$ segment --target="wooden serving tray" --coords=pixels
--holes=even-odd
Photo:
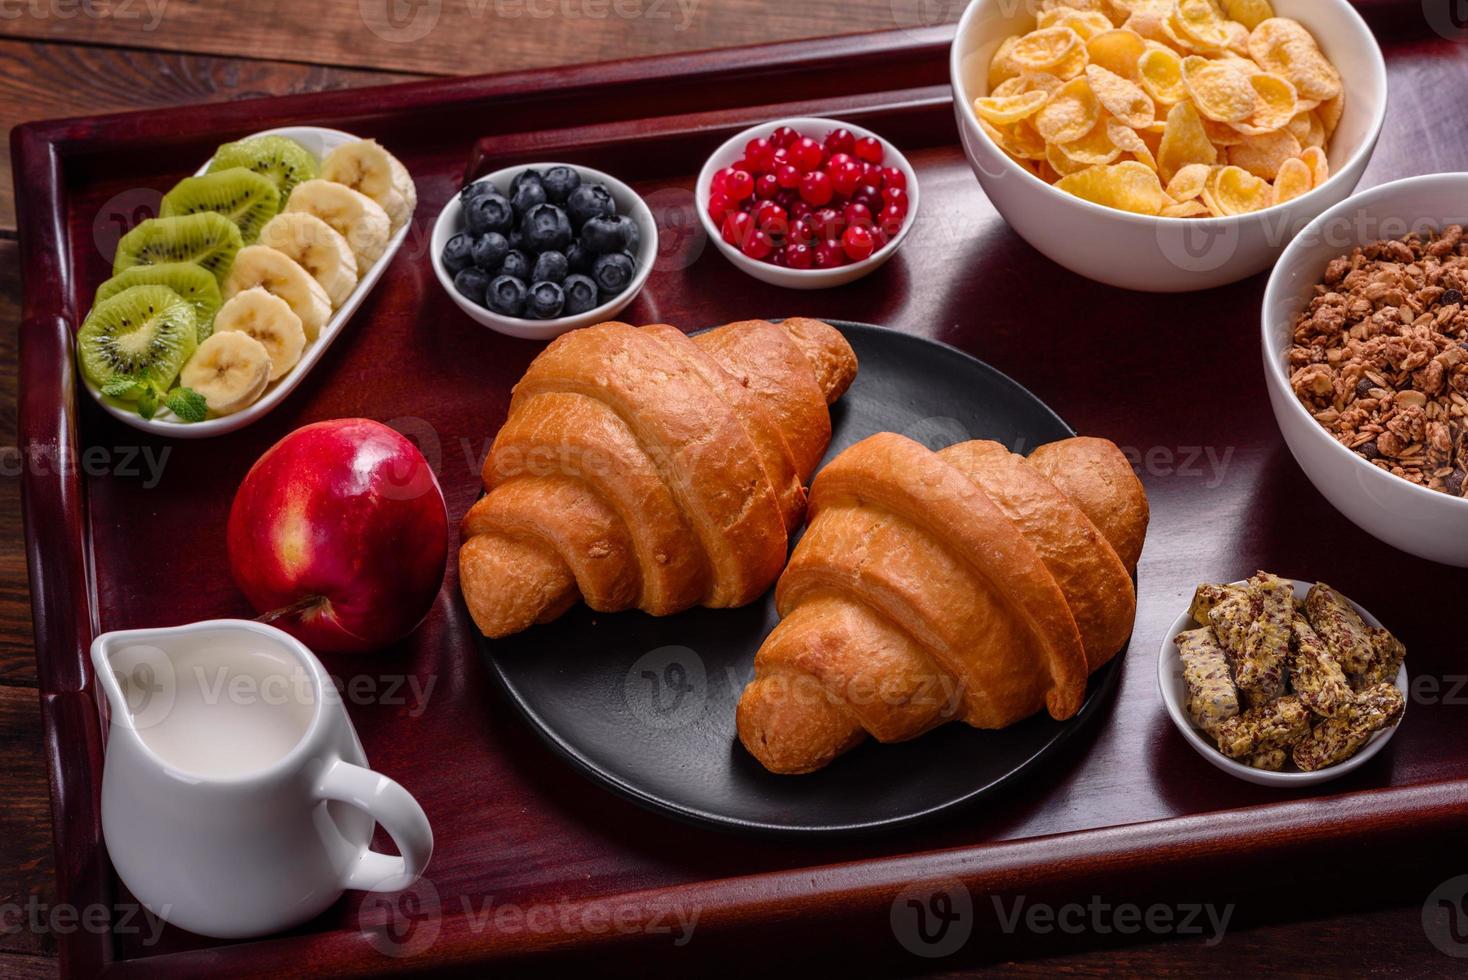
[[[633,183],[660,215],[667,252],[625,319],[695,328],[752,316],[809,315],[879,323],[953,344],[1018,379],[1081,432],[1112,438],[1135,457],[1152,501],[1152,528],[1140,570],[1137,628],[1115,699],[1087,734],[1011,792],[935,824],[889,836],[825,843],[740,837],[682,825],[594,787],[543,745],[501,695],[478,656],[452,568],[430,621],[399,648],[369,658],[326,658],[328,670],[359,685],[347,703],[374,767],[402,782],[428,810],[439,842],[427,883],[394,900],[353,895],[293,934],[225,946],[171,929],[80,930],[58,937],[65,975],[157,975],[464,970],[549,955],[627,971],[649,963],[684,970],[800,963],[919,966],[889,924],[895,898],[968,889],[977,917],[966,955],[988,959],[1054,945],[1054,938],[1005,935],[987,897],[1215,900],[1318,886],[1311,913],[1332,907],[1352,866],[1428,853],[1468,827],[1468,743],[1449,692],[1462,672],[1457,614],[1468,573],[1415,561],[1365,536],[1324,503],[1295,465],[1276,430],[1259,372],[1260,278],[1202,295],[1153,296],[1116,291],[1072,276],[1030,249],[991,209],[958,149],[947,80],[948,28],[937,28],[679,57],[23,125],[13,135],[25,283],[20,412],[28,550],[62,904],[127,906],[100,839],[98,804],[105,732],[85,651],[98,631],[251,614],[229,577],[223,529],[232,493],[248,467],[275,440],[307,421],[360,414],[387,421],[416,439],[439,471],[453,518],[478,495],[478,464],[506,410],[510,387],[540,348],[475,326],[439,291],[425,250],[434,216],[467,176],[530,158],[589,163]],[[219,142],[268,127],[310,123],[378,137],[403,159],[418,181],[421,200],[410,238],[351,329],[284,404],[250,429],[209,442],[168,444],[118,424],[78,391],[70,340],[108,263],[119,220],[130,222]],[[1329,581],[1378,615],[1407,642],[1412,676],[1427,681],[1390,748],[1358,772],[1315,795],[1275,792],[1225,778],[1195,754],[1169,724],[1156,689],[1154,659],[1165,630],[1201,580],[1233,580],[1258,569]],[[923,211],[905,249],[883,270],[845,289],[787,293],[752,281],[698,241],[690,183],[702,159],[734,127],[793,113],[847,116],[875,129],[904,149],[923,181]],[[1366,183],[1468,165],[1468,137],[1451,125],[1468,68],[1468,49],[1395,15],[1384,40],[1396,96],[1415,111],[1391,113]],[[692,941],[675,946],[677,913],[698,916]],[[141,460],[168,454],[156,486]]]

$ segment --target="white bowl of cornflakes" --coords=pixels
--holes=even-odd
[[[1266,270],[1300,229],[1355,190],[1386,120],[1387,80],[1384,58],[1368,26],[1347,0],[973,0],[960,21],[949,61],[958,126],[966,154],[986,194],[1015,231],[1052,260],[1082,276],[1124,288],[1154,292],[1185,292],[1225,285]]]

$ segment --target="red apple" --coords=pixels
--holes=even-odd
[[[292,432],[266,452],[247,473],[233,501],[227,532],[228,556],[236,582],[257,611],[316,651],[363,652],[389,645],[413,631],[426,617],[440,589],[446,565],[448,529],[446,505],[433,470],[412,442],[391,428],[367,419],[344,419],[311,424]]]

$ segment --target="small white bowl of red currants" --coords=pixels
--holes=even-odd
[[[433,268],[446,293],[476,322],[502,333],[525,339],[544,340],[612,318],[635,299],[651,273],[658,247],[657,227],[649,208],[629,186],[598,170],[558,163],[534,163],[498,170],[467,185],[445,205],[434,227],[430,245]]]
[[[900,247],[916,220],[920,197],[916,175],[909,161],[887,141],[863,127],[836,119],[801,117],[766,122],[733,136],[709,157],[698,178],[695,192],[700,220],[710,239],[732,263],[755,278],[774,285],[798,289],[828,288],[856,281],[886,263]]]

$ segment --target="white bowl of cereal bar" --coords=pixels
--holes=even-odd
[[[1417,557],[1468,568],[1468,358],[1468,193],[1468,174],[1443,174],[1403,180],[1369,190],[1324,213],[1290,244],[1275,269],[1265,294],[1262,329],[1265,377],[1273,409],[1286,443],[1313,484],[1338,510],[1368,533]]]
[[[1370,160],[1388,109],[1385,61],[1370,29],[1348,0],[1129,0],[1089,6],[973,0],[959,22],[950,61],[958,129],[968,159],[987,196],[1015,231],[1046,256],[1080,275],[1112,285],[1151,292],[1189,292],[1231,283],[1266,270],[1298,229],[1352,192]]]
[[[1178,618],[1164,639],[1158,662],[1159,691],[1170,718],[1191,746],[1216,768],[1254,784],[1284,787],[1311,786],[1341,777],[1364,765],[1385,747],[1401,723],[1408,689],[1404,646],[1368,612],[1330,587],[1259,573],[1244,582],[1200,585],[1189,609]]]

